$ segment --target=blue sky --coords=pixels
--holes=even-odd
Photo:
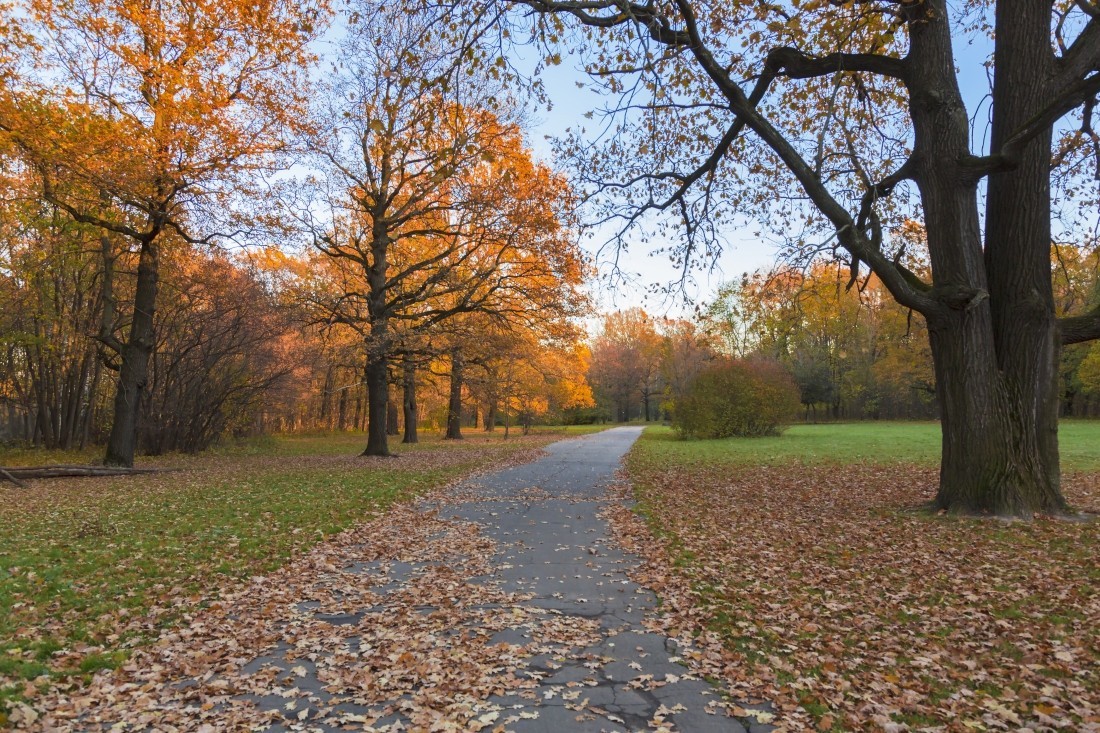
[[[577,84],[586,78],[566,57],[563,64],[546,70],[541,77],[552,102],[552,110],[540,109],[533,112],[529,141],[536,152],[545,159],[552,160],[553,154],[549,138],[563,136],[569,128],[592,127],[592,122],[584,117],[587,112],[598,109],[606,100],[587,89],[578,88]],[[635,247],[620,256],[620,267],[633,276],[629,282],[604,279],[594,285],[592,290],[600,310],[612,310],[640,305],[653,313],[672,316],[688,315],[692,307],[681,299],[671,299],[662,295],[648,295],[649,286],[664,284],[678,276],[667,258],[650,256],[644,248]],[[723,281],[740,278],[742,273],[772,266],[775,259],[774,246],[755,237],[751,227],[728,233],[730,245],[724,252],[713,273],[696,273],[696,284],[686,292],[696,300],[706,300]],[[611,236],[612,230],[601,230],[586,237],[585,246],[592,253]],[[604,252],[600,259],[601,274],[608,275],[610,253]]]

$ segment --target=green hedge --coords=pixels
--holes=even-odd
[[[708,439],[741,436],[749,437],[777,435],[783,425],[790,421],[796,413],[799,405],[799,390],[791,377],[778,363],[762,360],[721,360],[706,368],[692,381],[685,394],[674,406],[673,425],[683,437]]]

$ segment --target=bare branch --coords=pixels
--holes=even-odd
[[[1058,325],[1062,345],[1069,345],[1093,340],[1100,339],[1100,305],[1089,312],[1078,316],[1065,317],[1058,319]]]
[[[1086,104],[1100,92],[1100,71],[1073,84],[1006,139],[1000,150],[986,156],[972,156],[960,161],[960,166],[976,179],[992,173],[1014,169],[1024,147],[1033,139],[1052,127],[1056,122],[1072,110]]]

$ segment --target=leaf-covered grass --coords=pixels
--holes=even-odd
[[[646,440],[673,443],[662,448],[670,454],[686,461],[715,461],[767,465],[835,463],[844,464],[867,462],[878,464],[905,463],[931,466],[938,463],[941,450],[941,436],[939,422],[908,422],[868,421],[853,423],[798,424],[790,427],[777,437],[701,441],[680,440],[675,432],[668,428],[652,427],[646,433]],[[1060,423],[1059,437],[1063,471],[1100,471],[1100,421],[1080,420],[1065,420]]]
[[[586,435],[600,432],[615,427],[615,424],[605,423],[601,424],[574,425],[552,426],[534,426],[532,430],[532,434],[545,435],[555,435],[564,437],[568,437]]]
[[[628,470],[648,528],[636,547],[649,551],[673,624],[720,636],[731,658],[717,672],[746,696],[761,695],[777,702],[784,720],[822,730],[885,729],[1100,729],[1100,576],[1096,561],[1100,545],[1100,521],[1078,522],[1048,519],[1014,523],[931,515],[916,509],[931,498],[936,488],[936,425],[874,424],[801,426],[774,440],[678,441],[662,429],[650,429],[628,457]],[[1100,510],[1100,423],[1068,422],[1060,433],[1068,467],[1063,487],[1072,505],[1093,512]]]
[[[381,513],[392,503],[440,485],[470,471],[491,467],[561,436],[554,433],[507,440],[473,433],[463,442],[445,442],[430,434],[416,447],[395,446],[400,458],[359,458],[365,439],[361,433],[266,438],[225,446],[202,456],[171,456],[139,461],[139,465],[179,467],[179,472],[126,477],[35,480],[28,491],[0,483],[5,522],[0,523],[0,716],[14,700],[33,697],[39,676],[84,676],[121,663],[127,650],[174,623],[184,612],[217,597],[218,590],[241,579],[273,570],[325,538]],[[72,461],[72,457],[26,452],[0,454],[0,465]]]

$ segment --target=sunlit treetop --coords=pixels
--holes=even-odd
[[[15,10],[41,51],[13,89],[0,121],[45,176],[47,188],[69,179],[82,179],[132,210],[180,221],[173,211],[219,194],[228,196],[227,184],[234,183],[238,195],[248,180],[242,174],[271,166],[270,155],[284,149],[290,131],[300,127],[309,90],[305,71],[314,60],[310,45],[328,22],[329,12],[324,0],[301,3],[278,0],[239,2],[231,0],[182,0],[172,3],[95,0],[27,0]],[[96,201],[67,198],[55,188],[53,193],[78,211],[95,210]]]

